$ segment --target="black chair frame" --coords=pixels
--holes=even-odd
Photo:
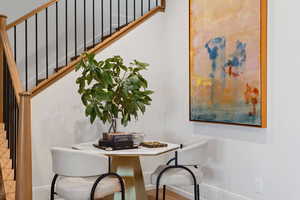
[[[182,169],[188,172],[192,176],[194,184],[194,194],[195,200],[200,200],[200,186],[198,182],[197,184],[197,180],[195,175],[190,169],[183,165],[178,165],[178,153],[176,150],[175,155],[175,157],[171,159],[166,164],[171,166],[169,166],[167,167],[160,172],[157,178],[156,185],[156,200],[159,200],[159,194],[160,180],[163,174],[167,171],[171,169]],[[166,190],[166,185],[163,185],[163,200],[165,200]],[[171,163],[174,162],[176,163],[174,165],[170,165]],[[196,165],[193,167],[197,168],[198,166]],[[181,144],[181,148],[183,147]]]

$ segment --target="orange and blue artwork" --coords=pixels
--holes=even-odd
[[[262,0],[190,0],[190,120],[195,121],[216,122],[263,127],[264,120],[265,91],[263,91],[264,77],[262,73],[264,74],[262,58],[262,53],[264,50],[262,39],[262,32],[264,28],[262,25]]]

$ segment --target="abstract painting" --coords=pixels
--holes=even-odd
[[[199,121],[252,126],[266,128],[266,69],[267,51],[266,47],[267,35],[267,0],[190,0],[190,71],[190,121]]]

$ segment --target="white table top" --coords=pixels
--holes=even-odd
[[[140,147],[136,149],[117,150],[113,151],[108,151],[97,148],[93,146],[93,144],[97,144],[97,140],[93,142],[84,143],[73,145],[72,148],[74,149],[81,150],[103,154],[109,156],[155,156],[169,152],[174,151],[180,148],[180,146],[179,144],[175,144],[164,142],[160,142],[163,143],[168,144],[168,146],[167,147],[157,148],[152,148]]]

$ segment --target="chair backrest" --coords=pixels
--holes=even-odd
[[[207,162],[209,157],[208,150],[208,145],[210,138],[208,137],[200,137],[196,139],[195,139],[191,142],[184,144],[182,149],[178,150],[178,164],[181,165],[197,165],[204,166]]]
[[[52,164],[53,172],[58,175],[76,177],[83,177],[96,176],[108,172],[104,170],[106,170],[108,165],[107,160],[104,156],[96,153],[70,149],[71,148],[63,148],[55,147],[51,149],[52,157]]]

